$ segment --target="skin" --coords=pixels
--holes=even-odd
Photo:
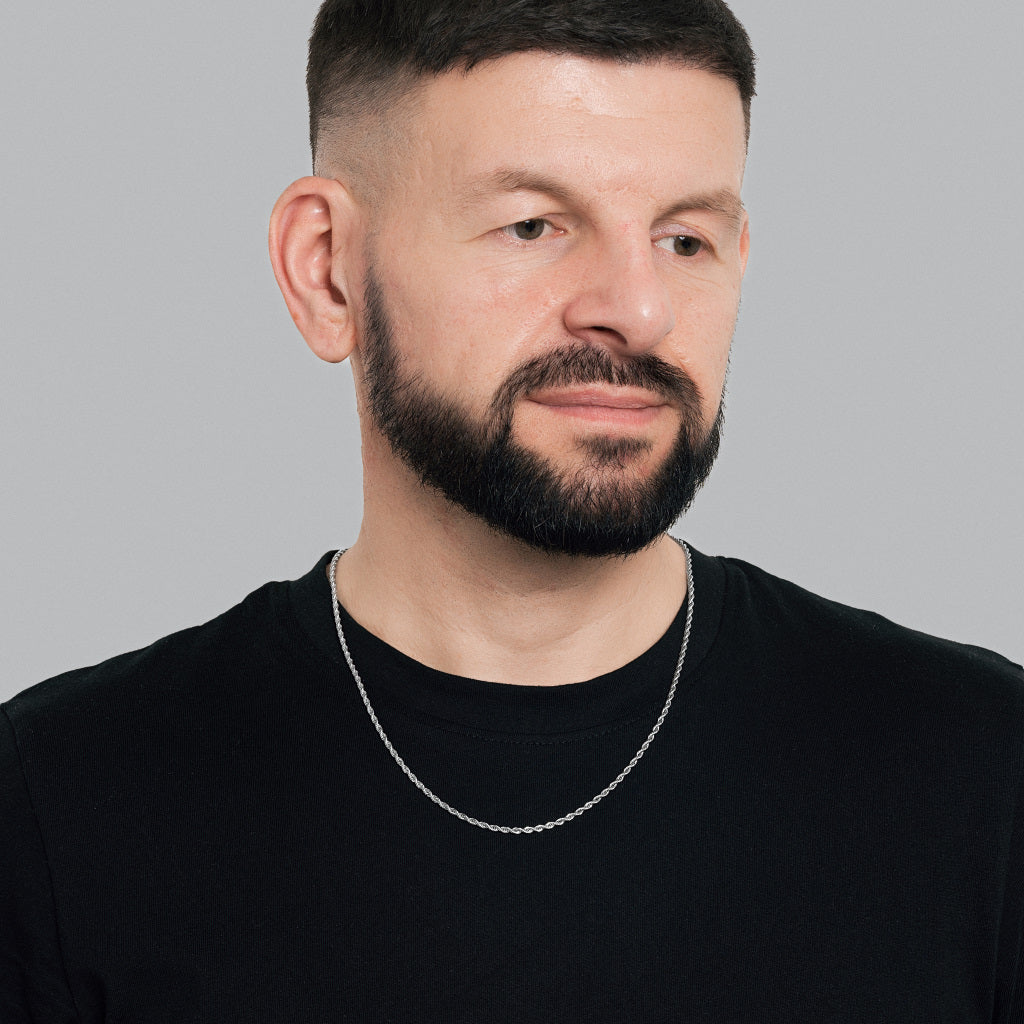
[[[662,61],[634,65],[528,52],[432,79],[421,89],[409,120],[409,140],[380,203],[362,204],[344,179],[304,178],[287,188],[273,211],[270,242],[275,272],[293,318],[315,353],[331,362],[351,357],[358,395],[362,391],[361,332],[364,281],[368,258],[381,282],[406,373],[415,373],[480,419],[510,370],[556,345],[602,345],[617,361],[648,352],[686,371],[702,390],[705,426],[710,428],[720,404],[749,245],[748,221],[739,201],[745,161],[744,121],[738,90],[724,77]],[[685,593],[685,560],[668,537],[627,558],[584,559],[544,553],[500,535],[420,484],[382,439],[360,401],[365,513],[358,539],[339,564],[338,596],[356,620],[407,655],[446,672],[505,683],[560,684],[588,679],[626,664],[657,641],[677,613]],[[680,423],[678,411],[655,396],[602,385],[527,395],[515,407],[514,437],[565,471],[642,478],[663,461]],[[646,442],[618,466],[588,460],[580,441],[597,436],[638,438]]]

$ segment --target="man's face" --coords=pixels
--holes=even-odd
[[[397,454],[432,488],[502,531],[541,548],[588,555],[625,554],[643,547],[670,526],[707,475],[717,449],[720,405],[747,246],[746,223],[739,199],[745,153],[743,114],[736,86],[717,76],[663,62],[635,66],[531,53],[495,60],[470,73],[445,75],[427,83],[414,116],[405,167],[397,169],[370,242],[357,377],[363,375],[371,420]]]

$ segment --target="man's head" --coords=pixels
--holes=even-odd
[[[270,241],[276,271],[293,317],[316,353],[332,361],[351,355],[359,394],[368,475],[411,475],[419,490],[406,489],[405,504],[445,500],[530,545],[572,554],[630,553],[659,536],[692,499],[717,451],[722,394],[747,247],[746,216],[740,201],[753,70],[746,36],[722,3],[621,4],[610,2],[439,3],[390,4],[357,18],[354,4],[327,0],[311,39],[310,86],[317,177],[294,183],[275,208]]]

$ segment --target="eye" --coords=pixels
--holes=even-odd
[[[656,243],[661,247],[667,249],[680,256],[689,257],[697,255],[704,246],[703,240],[695,236],[684,234],[680,234],[661,239]]]
[[[547,225],[547,221],[540,219],[527,219],[513,224],[503,229],[514,238],[525,241],[536,240],[542,236]]]

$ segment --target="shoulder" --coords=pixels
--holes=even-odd
[[[274,663],[284,663],[290,655],[289,635],[295,633],[289,622],[288,583],[269,582],[228,610],[208,622],[170,634],[141,649],[116,656],[95,665],[71,670],[30,687],[0,706],[8,719],[25,765],[60,762],[69,767],[102,760],[129,745],[152,744],[156,747],[222,719],[227,723],[240,707],[255,698],[261,680],[274,675]]]
[[[1024,669],[996,653],[910,629],[876,613],[838,603],[738,559],[718,558],[724,600],[715,642],[704,664],[701,695],[707,706],[721,710],[737,748],[758,759],[765,777],[802,799],[808,790],[819,789],[839,805],[854,802],[867,821],[874,816],[925,835],[963,838],[965,827],[974,835],[988,834],[992,846],[1006,853],[1024,782]]]
[[[827,693],[835,697],[837,690],[854,689],[859,699],[934,709],[950,716],[960,709],[974,717],[1009,716],[1024,724],[1024,668],[991,650],[938,637],[895,623],[882,615],[836,602],[736,558],[719,558],[726,579],[722,631],[735,643],[766,654],[766,666],[793,673],[802,680],[813,679]]]

